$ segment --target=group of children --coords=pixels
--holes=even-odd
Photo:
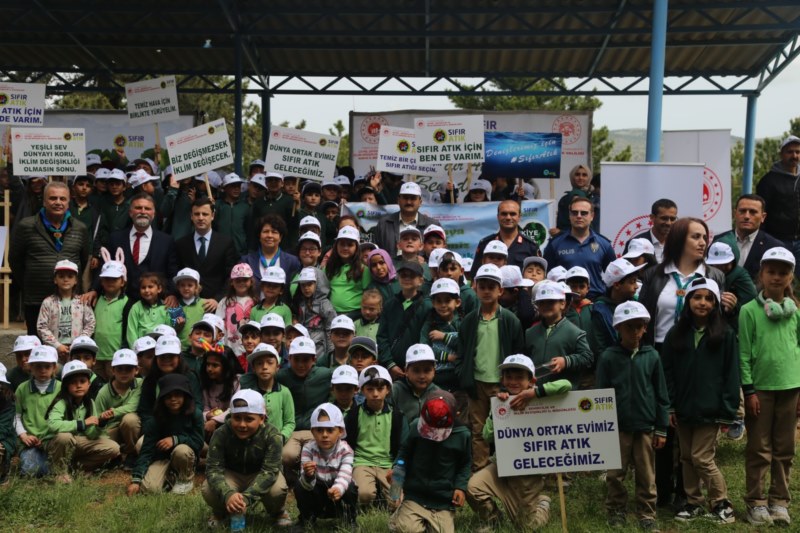
[[[499,477],[491,457],[493,426],[489,409],[492,396],[520,410],[533,398],[590,388],[616,389],[622,469],[606,473],[609,524],[625,524],[627,497],[623,481],[630,465],[635,470],[637,518],[643,530],[657,529],[653,450],[662,447],[668,426],[678,432],[685,499],[674,518],[680,522],[707,516],[722,524],[735,521],[725,482],[714,462],[717,433],[741,422],[739,393],[743,390],[747,433],[747,518],[752,524],[789,523],[789,479],[800,374],[797,337],[798,314],[791,288],[794,257],[782,247],[765,253],[757,292],[742,277],[725,244],[713,244],[707,262],[721,267],[732,280],[731,287],[719,287],[712,279],[698,278],[685,290],[685,305],[659,351],[641,342],[651,315],[636,301],[643,269],[654,263],[652,244],[634,239],[625,256],[610,263],[602,275],[607,291],[593,302],[587,299],[591,280],[585,268],[552,268],[540,257],[528,257],[521,267],[508,264],[508,248],[501,240],[488,243],[473,280],[466,259],[446,248],[446,232],[438,226],[401,228],[397,250],[387,251],[363,244],[352,222],[343,216],[330,248],[323,256],[323,226],[307,219],[297,242],[301,269],[291,280],[280,266],[270,265],[257,274],[246,262],[232,268],[228,292],[214,313],[205,313],[197,271],[183,268],[175,278],[179,307],[164,305],[166,283],[157,272],[142,274],[138,302],[125,295],[126,271],[122,258],[107,256],[99,275],[102,292],[94,309],[77,299],[78,266],[66,260],[55,265],[54,294],[43,302],[35,336],[18,337],[14,350],[18,364],[9,374],[0,366],[0,472],[5,480],[11,456],[19,455],[19,473],[32,476],[52,475],[66,483],[76,471],[119,466],[132,472],[127,493],[190,492],[197,464],[205,463],[206,479],[200,492],[211,509],[210,527],[245,513],[259,500],[278,526],[292,526],[285,502],[292,489],[304,528],[320,518],[336,517],[354,525],[358,509],[386,501],[394,510],[390,525],[397,531],[452,531],[455,509],[467,502],[489,528],[501,517],[497,499],[516,525],[538,527],[548,522],[550,502],[540,476]],[[391,499],[392,468],[404,465],[403,500]],[[738,291],[737,313],[722,312],[722,291]],[[773,476],[767,499],[763,495],[766,470]]]

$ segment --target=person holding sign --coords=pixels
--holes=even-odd
[[[495,461],[486,467],[474,474],[469,482],[467,492],[467,501],[472,509],[478,514],[482,522],[499,525],[499,510],[494,500],[499,499],[513,523],[523,529],[537,529],[543,527],[549,520],[550,498],[542,493],[544,489],[544,477],[539,475],[514,476],[501,478]],[[532,399],[563,394],[570,391],[572,387],[568,380],[556,380],[545,384],[537,383],[534,364],[527,356],[520,354],[507,356],[499,366],[502,390],[497,394],[498,400],[505,402],[510,400],[509,405],[511,409],[524,410]],[[494,423],[490,415],[481,432],[488,443],[494,440]]]
[[[651,318],[646,308],[638,302],[627,301],[618,305],[614,312],[613,325],[619,336],[619,343],[605,350],[598,361],[595,384],[598,389],[615,388],[621,459],[621,469],[608,471],[606,479],[607,489],[606,505],[609,525],[617,527],[624,526],[626,522],[627,491],[623,481],[632,462],[634,467],[638,518],[640,527],[645,530],[657,530],[656,516],[655,449],[664,448],[669,420],[668,410],[670,405],[665,378],[658,352],[652,346],[640,344]]]

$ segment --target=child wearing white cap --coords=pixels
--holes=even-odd
[[[230,236],[233,240],[237,256],[247,255],[247,234],[248,228],[247,223],[250,216],[250,207],[246,201],[241,201],[243,179],[234,173],[229,173],[223,179],[222,188],[223,194],[216,202],[214,212],[214,230]]]
[[[290,306],[297,321],[307,329],[308,334],[314,341],[317,347],[317,356],[321,357],[336,348],[331,335],[332,323],[336,321],[337,315],[328,297],[317,290],[317,269],[313,267],[305,267],[300,272],[293,284],[297,284],[297,289],[292,298]]]
[[[31,375],[28,360],[32,350],[36,347],[41,345],[41,341],[35,335],[24,335],[16,337],[12,350],[17,364],[8,372],[7,377],[12,393],[22,383],[30,379]]]
[[[74,339],[70,347],[69,356],[69,360],[73,361],[77,360],[82,362],[90,369],[90,382],[89,397],[94,400],[102,387],[106,384],[106,380],[98,376],[94,371],[98,350],[98,346],[92,338],[87,336],[81,336]]]
[[[709,248],[706,263],[713,266],[722,271],[725,275],[724,285],[720,288],[721,292],[720,296],[722,308],[726,319],[734,331],[738,331],[738,315],[742,306],[757,297],[757,289],[747,270],[737,264],[732,248],[724,242],[714,242]]]
[[[341,411],[344,417],[357,404],[356,395],[359,389],[358,380],[359,374],[355,367],[348,365],[342,365],[334,369],[331,381],[331,397],[335,406]],[[360,400],[363,402],[363,395]]]
[[[141,434],[141,420],[136,413],[140,397],[143,378],[136,376],[138,361],[136,353],[129,349],[121,349],[114,353],[111,369],[112,379],[100,390],[95,402],[100,419],[104,421],[110,438],[120,444],[121,452],[125,456],[124,467],[128,470],[132,469],[135,459],[135,445]]]
[[[605,294],[598,297],[593,304],[591,314],[591,327],[587,332],[589,336],[589,342],[596,359],[609,347],[614,346],[618,341],[618,335],[616,329],[612,326],[614,312],[617,306],[622,303],[634,299],[638,289],[638,277],[645,265],[635,266],[626,259],[622,258],[614,260],[606,267],[602,277],[606,290]]]
[[[431,347],[435,360],[435,372],[433,380],[438,386],[452,392],[459,389],[455,363],[457,358],[458,340],[458,330],[461,319],[461,291],[457,282],[449,278],[441,277],[432,284],[431,290],[432,310],[426,318],[420,331],[419,341]]]
[[[15,454],[19,443],[14,427],[15,409],[14,392],[8,379],[5,365],[0,362],[0,487],[6,483],[11,459]]]
[[[178,296],[178,305],[182,311],[182,317],[179,313],[175,315],[175,327],[181,340],[184,350],[190,346],[189,336],[193,326],[196,322],[200,321],[205,313],[205,299],[200,297],[201,285],[200,275],[198,271],[187,267],[178,271],[173,280]]]
[[[279,527],[291,526],[292,521],[284,509],[288,487],[280,470],[281,464],[280,459],[283,442],[280,434],[273,425],[267,422],[267,411],[263,397],[254,390],[240,390],[231,399],[231,416],[213,435],[209,444],[206,472],[207,478],[201,489],[202,497],[212,510],[212,516],[208,521],[209,527],[217,527],[227,516],[251,514],[253,506],[260,501],[269,516],[273,517]]]
[[[102,290],[98,294],[94,309],[96,322],[94,339],[98,346],[98,354],[94,372],[107,381],[111,376],[111,363],[114,353],[126,344],[127,317],[130,309],[134,302],[125,294],[127,271],[124,262],[124,251],[118,247],[113,260],[108,250],[101,248],[100,253],[103,259],[103,263],[99,275],[99,284]]]
[[[322,295],[327,298],[330,294],[330,283],[325,273],[319,266],[319,260],[322,253],[322,241],[317,233],[310,231],[306,231],[300,235],[297,245],[297,253],[302,269],[311,268],[314,270],[316,278],[316,293]],[[290,286],[290,294],[293,298],[298,290],[297,282],[300,272],[298,272],[294,277]]]
[[[655,449],[664,448],[669,422],[668,411],[670,402],[659,354],[652,346],[640,344],[651,318],[645,307],[638,302],[628,301],[618,305],[614,311],[613,324],[619,335],[619,342],[605,350],[598,360],[596,372],[596,388],[615,388],[621,459],[621,469],[608,471],[606,478],[607,491],[606,504],[609,525],[616,527],[624,526],[626,522],[627,491],[624,482],[629,466],[633,465],[635,473],[636,514],[641,528],[652,530],[657,528],[656,517]]]
[[[461,304],[458,311],[459,318],[462,318],[472,311],[478,308],[479,304],[476,294],[467,279],[467,274],[470,270],[467,263],[473,260],[470,258],[464,258],[456,252],[447,251],[439,258],[438,275],[437,279],[448,278],[456,282],[460,289],[460,294]]]
[[[133,346],[137,339],[153,331],[156,326],[161,325],[174,326],[167,309],[162,300],[165,288],[165,283],[160,273],[143,273],[140,277],[139,288],[140,300],[133,304],[129,311],[126,335],[129,346]]]
[[[80,298],[75,297],[78,285],[78,265],[68,260],[61,260],[56,263],[54,270],[55,293],[43,300],[41,306],[36,326],[38,336],[42,343],[56,348],[59,358],[59,362],[63,363],[67,361],[70,345],[73,339],[81,335],[92,336],[95,330],[95,315],[90,305],[81,302]]]
[[[792,287],[796,265],[794,255],[784,247],[776,247],[767,250],[762,257],[758,280],[763,288],[758,297],[742,307],[739,318],[740,367],[742,387],[745,396],[747,440],[745,458],[747,521],[755,525],[764,525],[773,522],[788,526],[791,520],[788,510],[790,499],[789,484],[792,459],[795,455],[795,433],[798,400],[800,396],[800,344],[798,340],[798,325],[800,317]],[[764,498],[764,483],[768,471],[772,472],[768,495]]]
[[[733,523],[735,519],[725,480],[715,463],[716,440],[721,427],[734,423],[740,401],[740,387],[738,349],[735,332],[727,325],[721,309],[719,288],[714,280],[698,277],[690,283],[686,293],[686,303],[675,326],[668,332],[660,353],[671,402],[670,408],[672,425],[676,427],[683,473],[683,483],[688,503],[674,516],[677,521],[689,521],[706,515],[705,505],[707,501],[713,519],[720,524]],[[701,488],[701,479],[707,490],[708,498],[704,498]]]
[[[294,492],[300,514],[300,526],[307,528],[313,527],[318,518],[336,518],[342,521],[353,530],[356,526],[356,514],[357,492],[352,476],[353,470],[354,452],[344,439],[345,433],[344,417],[338,407],[330,403],[323,403],[314,410],[311,417],[311,429],[314,439],[303,446],[301,457],[302,476],[299,483],[295,485]]]
[[[495,497],[501,501],[512,522],[520,528],[540,529],[549,521],[550,498],[543,494],[545,477],[536,475],[499,477],[496,461],[492,461],[488,466],[476,472],[469,481],[467,493],[467,501],[472,509],[478,514],[481,522],[496,523],[499,518],[499,509],[494,501]],[[499,366],[502,389],[497,395],[498,400],[504,402],[509,401],[509,407],[516,410],[524,410],[530,401],[538,397],[553,396],[568,393],[571,389],[571,383],[564,379],[537,384],[534,365],[530,358],[522,354],[514,354],[507,356]],[[493,442],[494,438],[493,418],[491,413],[482,429],[483,438],[488,442]]]
[[[360,233],[357,228],[350,226],[343,226],[338,232],[325,267],[325,272],[330,282],[331,288],[330,300],[334,308],[339,314],[349,313],[359,310],[362,292],[369,287],[371,282],[370,268],[365,268],[359,251]]]
[[[426,344],[414,344],[408,348],[406,355],[405,378],[394,382],[392,386],[392,403],[404,416],[409,425],[418,417],[425,397],[428,392],[439,390],[440,387],[434,384],[436,359],[432,348]]]
[[[248,354],[247,361],[250,371],[239,377],[239,390],[251,389],[256,391],[262,395],[266,403],[269,421],[279,432],[282,436],[284,443],[290,439],[295,429],[295,409],[293,400],[289,389],[277,382],[277,374],[279,367],[279,354],[272,345],[260,343]]]
[[[590,287],[589,274],[587,270],[580,266],[576,266],[569,269],[567,272],[565,281],[573,296],[569,300],[569,304],[565,312],[565,317],[581,329],[588,333],[591,327],[591,317],[592,301],[586,297]]]
[[[280,315],[286,323],[292,323],[292,313],[290,307],[283,302],[283,294],[286,283],[286,273],[281,267],[275,266],[267,267],[265,274],[260,281],[260,299],[258,304],[251,309],[250,316],[250,320],[260,321],[262,317],[269,313],[274,313]]]
[[[56,481],[63,483],[71,483],[70,470],[79,464],[84,470],[91,471],[118,458],[120,454],[119,444],[108,438],[104,428],[107,422],[99,417],[100,413],[89,395],[89,378],[91,371],[82,361],[70,361],[62,368],[62,387],[45,412],[49,429],[53,437],[46,445],[51,472],[57,475]]]
[[[327,346],[327,350],[317,361],[317,365],[323,367],[333,369],[344,364],[348,364],[350,359],[349,350],[351,342],[355,335],[355,325],[352,319],[346,315],[339,315],[334,317],[330,324],[330,336]],[[318,354],[319,352],[319,341],[316,342]]]

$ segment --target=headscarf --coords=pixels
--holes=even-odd
[[[385,250],[379,248],[372,251],[367,255],[367,268],[370,268],[370,273],[372,273],[371,268],[371,260],[373,256],[380,255],[384,260],[388,268],[388,274],[383,278],[377,278],[373,275],[372,279],[377,282],[383,284],[388,284],[395,280],[397,275],[393,262],[388,252]]]

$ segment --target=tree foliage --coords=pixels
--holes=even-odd
[[[549,95],[503,96],[492,94],[491,89],[476,95],[460,95],[454,94],[447,96],[457,108],[496,111],[540,110],[573,111],[593,111],[602,107],[602,102],[596,97],[583,95],[577,96]],[[600,162],[604,160],[623,161],[630,161],[632,154],[630,145],[620,151],[614,151],[614,142],[610,140],[608,128],[604,126],[592,130],[592,168],[594,172],[600,172]],[[490,83],[491,87],[496,90],[513,89],[517,90],[554,91],[558,88],[547,80],[535,80],[527,78],[516,78]],[[562,80],[556,80],[559,84]]]

